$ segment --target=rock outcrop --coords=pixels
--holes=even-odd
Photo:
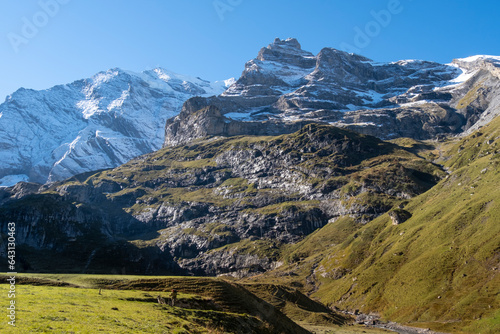
[[[403,223],[408,220],[412,216],[411,213],[405,210],[397,208],[390,211],[389,211],[388,215],[389,215],[392,221],[393,225],[398,225]]]

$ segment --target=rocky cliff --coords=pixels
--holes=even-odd
[[[272,44],[260,50],[257,57],[247,63],[241,77],[220,96],[205,98],[194,98],[186,101],[179,115],[167,121],[165,132],[165,147],[188,142],[196,138],[213,135],[229,136],[233,135],[262,134],[273,135],[293,132],[305,123],[316,122],[330,124],[387,139],[406,137],[421,139],[435,138],[440,135],[457,134],[485,123],[498,113],[498,97],[500,90],[498,75],[499,57],[479,56],[455,60],[450,64],[445,65],[427,61],[407,60],[389,63],[377,63],[364,57],[329,48],[322,49],[316,56],[302,49],[296,39],[276,40]],[[204,117],[210,109],[209,121]]]

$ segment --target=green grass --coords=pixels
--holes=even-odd
[[[328,224],[321,229],[317,230],[298,243],[293,245],[290,245],[285,253],[285,261],[290,264],[310,258],[308,257],[324,256],[325,247],[332,247],[341,243],[355,231],[361,227],[361,224],[355,222],[352,218],[346,217],[341,218]]]
[[[400,226],[392,226],[386,214],[356,232],[356,237],[348,238],[343,244],[330,250],[332,255],[320,262],[326,272],[335,272],[342,268],[353,271],[339,280],[325,280],[317,295],[327,302],[335,301],[339,305],[352,308],[360,307],[366,312],[374,310],[383,311],[384,316],[397,321],[430,323],[452,321],[453,325],[438,327],[453,331],[459,331],[478,319],[490,319],[469,327],[479,326],[483,331],[492,333],[500,330],[497,311],[500,307],[500,278],[498,274],[500,245],[500,207],[498,201],[500,197],[500,175],[497,167],[498,155],[482,154],[478,142],[484,142],[485,134],[492,135],[488,128],[483,130],[484,134],[471,136],[461,141],[463,157],[455,157],[448,162],[455,170],[448,178],[426,193],[410,200],[405,209],[414,215]]]
[[[24,333],[100,333],[173,333],[178,332],[195,333],[209,333],[210,323],[214,322],[210,317],[222,319],[230,317],[232,321],[246,316],[214,311],[196,312],[175,307],[159,305],[156,301],[155,295],[141,291],[117,290],[102,290],[100,296],[97,289],[92,289],[69,287],[18,285],[16,301],[16,330],[6,327],[1,332]],[[178,298],[185,303],[193,300],[193,296],[180,294]],[[201,325],[207,321],[207,326]]]
[[[465,326],[465,330],[474,333],[493,334],[498,333],[498,328],[500,328],[500,310],[496,310],[496,311],[488,316],[481,319],[466,327]]]
[[[472,103],[480,96],[480,92],[484,90],[485,88],[482,83],[478,83],[471,89],[468,92],[458,103],[456,107],[458,109],[466,108],[468,106]]]
[[[308,333],[281,312],[304,322],[305,325],[330,325],[334,328],[349,323],[349,319],[334,313],[295,290],[283,287],[262,285],[239,285],[214,278],[141,276],[98,275],[40,274],[19,274],[17,278],[16,293],[16,328],[6,327],[2,324],[2,333],[100,333],[263,333]],[[168,300],[169,292],[174,287],[180,292],[175,306],[157,304],[156,296],[160,295]],[[285,308],[280,304],[284,297],[288,301]],[[0,288],[4,293],[8,285],[0,284]]]
[[[254,279],[271,284],[285,284],[309,293],[327,304],[346,309],[380,313],[387,319],[453,332],[468,331],[494,332],[498,329],[499,283],[500,189],[499,134],[500,118],[479,132],[453,143],[433,144],[407,140],[395,141],[406,148],[329,127],[309,126],[294,134],[275,137],[242,137],[200,141],[188,145],[164,149],[133,161],[116,169],[73,179],[67,185],[69,190],[93,185],[107,193],[108,200],[122,203],[125,211],[135,214],[158,208],[161,204],[206,203],[223,210],[237,210],[246,209],[245,213],[279,217],[291,211],[302,212],[337,202],[328,200],[303,200],[299,194],[285,193],[278,189],[258,187],[242,177],[234,177],[228,168],[214,164],[218,155],[231,150],[251,150],[256,143],[263,155],[278,150],[291,159],[297,159],[292,169],[298,183],[330,195],[348,210],[354,208],[352,214],[336,219],[295,245],[283,245],[265,240],[244,240],[211,251],[230,251],[281,260],[285,263],[278,271]],[[173,280],[167,284],[159,278],[130,278],[62,276],[48,277],[53,280],[63,280],[88,288],[100,287],[132,290],[163,287],[167,292]],[[182,327],[194,324],[198,325],[213,315],[196,312],[178,314],[169,309],[167,318],[179,322],[162,324],[171,331],[193,331],[202,329]],[[173,178],[186,179],[206,171],[217,173],[217,180],[207,185],[168,188],[165,183]],[[394,227],[388,213],[372,220],[375,214],[359,217],[355,214],[363,209],[379,210],[378,214],[391,209],[396,212],[399,206],[412,215],[406,222]],[[213,235],[231,236],[225,225],[214,223],[182,231],[209,239]],[[234,291],[225,296],[229,300],[242,291],[233,286],[221,286],[217,280],[193,279],[196,283],[214,291]],[[323,315],[306,313],[286,302],[279,309],[301,321],[318,321]],[[52,204],[58,184],[48,194],[26,198],[19,206]],[[152,231],[148,234],[129,241],[140,248],[152,247],[161,236]],[[347,156],[343,153],[344,145],[366,150],[365,154]],[[444,161],[451,174],[419,157]],[[82,203],[58,203],[54,205],[73,210]],[[202,297],[214,296],[206,291],[192,290],[189,294]],[[224,312],[242,315],[241,308],[229,312],[229,307]],[[126,319],[117,319],[127,326],[131,326]],[[93,209],[82,205],[81,210]],[[160,308],[153,312],[167,312]],[[442,177],[441,183],[432,187]]]
[[[497,274],[500,227],[498,223],[500,219],[498,205],[493,204],[500,196],[497,186],[498,182],[486,182],[480,186],[482,193],[471,196],[469,191],[446,191],[447,196],[443,197],[437,189],[410,202],[408,209],[415,215],[400,226],[392,226],[385,215],[368,224],[357,233],[358,237],[345,242],[343,246],[331,251],[334,256],[321,262],[327,272],[335,272],[342,268],[352,271],[339,281],[325,281],[318,294],[325,301],[343,301],[339,306],[360,307],[366,312],[374,310],[383,311],[385,317],[401,322],[412,321],[430,322],[461,319],[462,325],[476,318],[484,317],[500,307],[500,302],[497,294],[500,289],[500,278]],[[437,188],[447,186],[446,182]]]

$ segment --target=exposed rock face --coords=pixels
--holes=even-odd
[[[7,98],[0,106],[0,186],[10,186],[19,181],[28,181],[42,183],[56,181],[84,172],[115,167],[137,156],[157,150],[163,145],[165,120],[178,114],[183,102],[190,97],[221,94],[226,87],[224,82],[213,83],[197,78],[193,78],[176,74],[163,69],[158,68],[153,70],[137,73],[116,69],[99,73],[90,78],[40,91],[20,89]]]
[[[461,94],[455,97],[451,104],[467,121],[466,134],[469,134],[486,125],[500,114],[500,57],[482,56],[475,56],[454,61],[458,66],[462,66],[469,71],[471,78],[464,83],[459,89]]]
[[[227,137],[241,135],[276,135],[298,131],[306,124],[311,123],[311,121],[301,121],[288,124],[274,120],[269,120],[261,122],[249,122],[233,120],[223,115],[220,109],[212,105],[210,105],[199,110],[192,115],[185,105],[178,117],[168,119],[166,123],[166,129],[167,140],[170,145],[177,145],[187,143],[196,138],[200,138],[212,136],[225,136]],[[198,98],[187,101],[189,105],[194,104],[202,99]]]
[[[194,258],[183,259],[180,265],[184,268],[188,268],[193,274],[210,275],[230,274],[235,277],[240,278],[257,274],[277,268],[283,263],[274,261],[268,257],[249,254],[240,254],[234,250],[215,250],[213,251],[205,252],[200,254]]]
[[[166,123],[165,147],[189,142],[194,139],[210,135],[267,134],[278,134],[291,133],[307,122],[321,122],[331,124],[386,139],[401,137],[411,137],[417,139],[430,139],[442,134],[457,134],[472,127],[481,119],[486,119],[477,124],[482,124],[497,114],[499,90],[498,68],[500,61],[498,57],[474,57],[456,60],[448,65],[425,61],[409,60],[390,63],[376,63],[364,57],[329,48],[322,49],[316,56],[302,49],[295,39],[277,40],[261,50],[256,58],[246,63],[245,69],[240,78],[222,94],[216,97],[189,99],[184,105],[181,113]],[[209,123],[201,121],[199,112],[210,107],[216,115]]]
[[[239,276],[261,272],[276,267],[281,245],[298,242],[317,229],[340,217],[350,217],[354,223],[363,224],[387,211],[397,203],[424,191],[434,184],[437,168],[395,145],[383,142],[379,139],[324,125],[309,124],[294,134],[272,137],[237,137],[207,140],[161,150],[134,160],[116,169],[74,177],[66,181],[44,186],[23,183],[11,188],[3,189],[0,198],[0,227],[3,232],[9,221],[17,221],[19,247],[25,246],[38,251],[51,251],[71,257],[78,253],[80,271],[104,271],[103,267],[124,267],[125,272],[134,272],[139,269],[148,272],[165,271],[213,275],[228,274]],[[217,114],[217,109],[211,107],[202,112]],[[118,252],[116,257],[105,257],[113,252]],[[33,259],[27,261],[34,268]]]

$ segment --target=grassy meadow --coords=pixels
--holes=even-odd
[[[269,303],[265,301],[267,291],[273,288],[256,285],[251,289],[253,294],[233,283],[213,278],[94,275],[62,274],[22,274],[17,277],[16,290],[16,327],[9,326],[5,318],[0,327],[0,333],[283,333],[384,333],[384,330],[368,328],[351,324],[353,319],[344,319],[337,315],[329,314],[317,306],[312,308],[310,300],[287,302],[282,312]],[[173,286],[179,291],[175,306],[169,305],[170,291]],[[8,291],[8,284],[0,284],[1,295],[6,295]],[[164,297],[168,304],[160,305],[157,301],[158,294]],[[287,317],[284,313],[294,319],[301,327]],[[310,321],[317,318],[322,321]]]

